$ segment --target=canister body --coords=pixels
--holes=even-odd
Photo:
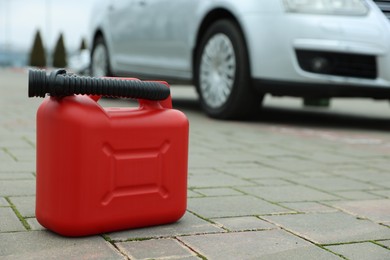
[[[75,95],[61,98],[46,98],[37,111],[37,168],[36,217],[40,224],[57,233],[68,236],[81,236],[168,223],[176,221],[185,213],[186,205],[188,146],[188,121],[184,114],[176,110],[162,107],[159,102],[142,101],[140,108],[104,108],[88,96]]]

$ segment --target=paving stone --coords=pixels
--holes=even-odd
[[[384,158],[386,159],[375,161],[377,162],[370,161],[367,163],[371,166],[374,166],[372,167],[386,172],[387,170],[388,172],[389,160],[388,158]]]
[[[330,164],[340,164],[351,163],[355,163],[359,161],[359,159],[353,158],[352,158],[348,155],[349,156],[345,156],[341,154],[321,151],[315,151],[313,152],[311,148],[310,151],[310,159],[323,163]]]
[[[35,148],[31,147],[29,148],[31,149],[23,148],[17,148],[11,147],[7,149],[8,153],[19,162],[24,161],[35,161],[36,159],[36,153]]]
[[[290,186],[292,183],[282,179],[277,179],[274,178],[270,179],[255,179],[254,182],[262,186]]]
[[[256,230],[266,230],[278,228],[276,226],[267,222],[256,217],[248,216],[250,217],[244,217],[222,218],[216,218],[211,220],[221,225],[225,228],[231,231],[235,231]]]
[[[6,162],[2,162],[1,165],[0,169],[0,173],[9,173],[14,172],[18,173],[23,172],[35,172],[36,168],[35,163],[35,161],[25,162],[8,161]]]
[[[201,216],[207,218],[229,217],[254,215],[271,214],[291,212],[291,211],[284,208],[276,205],[251,196],[244,195],[242,196],[214,197],[194,198],[188,199],[188,207],[191,211],[195,212]]]
[[[26,230],[23,225],[15,214],[13,210],[12,209],[8,207],[3,207],[5,208],[0,208],[0,232],[9,232],[20,231],[24,231]],[[0,248],[0,253],[1,251],[1,246]],[[0,241],[2,241],[1,238]]]
[[[197,217],[192,214],[187,212],[182,219],[175,223],[165,225],[143,228],[111,233],[107,235],[113,240],[118,241],[124,241],[130,239],[159,238],[160,237],[171,237],[181,235],[185,235],[202,233],[206,233],[225,232],[224,230],[208,222]]]
[[[360,182],[358,181],[346,179],[342,177],[328,177],[324,178],[307,178],[295,179],[294,181],[300,184],[302,184],[318,189],[330,191],[340,191],[357,190],[361,190],[378,189],[378,186],[372,184]]]
[[[201,167],[202,168],[217,167],[221,166],[226,165],[226,163],[218,161],[217,161],[214,159],[208,157],[208,156],[201,154],[193,154],[189,153],[188,164],[189,169],[197,168]]]
[[[30,195],[34,195],[35,193],[35,184],[36,184],[35,180],[2,180],[0,183],[0,196],[17,196]]]
[[[359,243],[340,245],[331,246],[327,246],[326,248],[349,259],[358,259],[377,260],[390,259],[390,250],[384,248],[380,246],[376,245],[372,243],[367,242],[365,243]]]
[[[390,180],[382,180],[382,181],[378,183],[378,187],[379,186],[383,187],[388,188],[390,189]]]
[[[381,196],[381,197],[390,198],[390,189],[386,190],[380,190],[370,191],[370,193]]]
[[[23,217],[34,217],[35,215],[35,196],[24,196],[20,197],[11,197],[9,198],[11,202],[15,205],[16,208]]]
[[[329,177],[335,175],[328,169],[324,169],[326,170],[317,170],[303,171],[299,172],[299,175],[302,177],[307,177],[311,178],[320,177]]]
[[[384,152],[380,150],[366,149],[356,149],[351,148],[347,149],[343,149],[343,151],[339,151],[339,153],[342,153],[350,156],[353,157],[364,160],[364,159],[368,159],[375,158],[385,155],[382,153]],[[347,148],[346,146],[345,148]]]
[[[350,201],[344,201],[329,203],[338,208],[348,212],[352,214],[363,218],[367,218],[376,222],[382,223],[383,222],[390,222],[390,199],[381,199],[383,200]]]
[[[281,205],[294,210],[298,212],[306,213],[317,212],[335,212],[339,210],[321,204],[316,202],[293,202],[291,203],[280,203],[280,205]]]
[[[311,161],[307,158],[306,158],[305,158],[283,157],[285,158],[275,158],[272,160],[268,160],[268,162],[265,162],[266,165],[277,168],[277,169],[284,170],[291,172],[298,172],[312,170],[317,170],[322,168],[326,168],[326,165],[323,165],[317,162]]]
[[[141,241],[121,242],[116,244],[120,250],[130,257],[130,259],[168,259],[180,259],[188,257],[195,257],[196,255],[191,251],[176,240],[172,239],[153,239],[151,240]]]
[[[320,201],[335,200],[340,199],[333,195],[313,189],[307,187],[296,185],[291,185],[289,186],[285,186],[263,187],[238,187],[237,189],[246,193],[249,194],[260,197],[269,201],[278,202],[292,202],[315,201]]]
[[[31,230],[36,231],[45,230],[45,228],[44,227],[40,225],[36,218],[27,218],[26,220],[29,225],[31,229]]]
[[[390,177],[387,172],[382,172],[380,171],[367,168],[361,167],[361,169],[353,169],[355,168],[349,169],[340,169],[333,172],[336,174],[353,179],[364,182],[370,182],[375,184],[379,184],[384,180],[388,180]]]
[[[336,212],[334,213],[313,213],[294,215],[266,216],[262,218],[281,226],[290,231],[315,243],[322,244],[330,244],[373,240],[386,239],[390,239],[390,229],[367,220],[362,220],[342,212]]]
[[[242,195],[244,194],[236,190],[229,188],[205,188],[203,189],[196,189],[195,191],[202,194],[206,196],[229,196],[238,195]]]
[[[346,199],[353,200],[371,200],[384,198],[382,196],[376,195],[373,194],[365,191],[342,191],[340,192],[332,192],[332,193],[337,195]]]
[[[0,207],[10,206],[8,202],[7,202],[5,198],[1,197],[0,198]]]
[[[0,233],[0,241],[2,241],[2,245],[0,248],[0,255],[2,259],[65,259],[125,259],[118,251],[101,237],[96,236],[84,238],[69,238],[61,237],[53,233],[45,231],[32,231],[30,232],[6,233]]]
[[[10,162],[14,161],[14,158],[11,157],[13,156],[11,156],[2,149],[1,150],[1,145],[0,148],[0,161],[1,163],[9,161]]]
[[[390,249],[390,240],[385,240],[383,241],[378,241],[377,243],[382,245],[385,246]]]
[[[221,174],[221,172],[213,168],[195,168],[193,169],[189,169],[188,174],[188,175],[192,175],[196,176],[199,175],[208,175]]]
[[[253,179],[274,178],[283,178],[287,179],[291,178],[295,178],[297,175],[290,172],[277,169],[269,167],[256,165],[252,166],[248,166],[244,167],[236,167],[222,168],[218,168],[222,171],[236,176],[240,178],[247,179]]]
[[[284,148],[267,145],[265,148],[257,146],[255,151],[252,151],[255,153],[260,156],[265,157],[285,156],[294,155],[294,151],[290,151]]]
[[[31,180],[35,179],[34,175],[31,173],[18,173],[14,172],[10,173],[1,173],[0,171],[0,180],[23,180],[23,179],[27,180]]]
[[[192,190],[187,190],[187,196],[188,198],[199,197],[203,197],[204,195]]]
[[[211,154],[210,155],[210,159],[213,159],[217,161],[220,161],[231,164],[232,163],[242,163],[253,162],[257,162],[261,160],[260,156],[255,154],[249,153],[247,148],[243,149],[228,149],[230,150],[225,149],[217,151]]]
[[[26,142],[27,141],[22,138],[21,138],[20,134],[16,133],[6,133],[2,132],[4,133],[0,133],[0,147],[6,148],[15,147],[20,148],[24,148],[28,149],[31,148],[31,145]],[[1,131],[1,127],[0,129]]]
[[[240,179],[236,177],[230,176],[226,174],[220,173],[214,173],[216,174],[208,175],[189,175],[188,180],[188,186],[191,187],[222,187],[239,186],[243,186],[254,185],[254,183]]]
[[[213,234],[199,235],[180,237],[179,239],[197,252],[209,259],[222,259],[226,260],[247,259],[323,259],[340,259],[334,255],[298,237],[293,236],[287,232],[280,230],[270,230],[268,231],[240,232],[221,234]]]

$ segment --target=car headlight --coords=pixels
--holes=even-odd
[[[321,14],[344,15],[364,15],[368,13],[368,6],[364,0],[283,0],[284,5],[287,12],[308,13]]]

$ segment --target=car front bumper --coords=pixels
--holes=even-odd
[[[334,89],[322,94],[329,97],[333,93],[338,96],[375,96],[380,99],[385,94],[390,97],[381,90],[390,88],[390,24],[379,10],[371,8],[369,14],[363,17],[359,16],[352,17],[321,15],[295,14],[287,13],[254,15],[248,16],[242,21],[248,47],[251,69],[251,74],[257,83],[269,86],[273,90],[282,83],[287,83],[285,88],[290,88],[288,96],[302,90],[309,92],[315,91],[320,93],[322,88]],[[361,64],[356,66],[362,72],[356,71],[352,74],[334,73],[334,70],[316,71],[316,69],[321,68],[321,61],[315,62],[315,53],[324,54],[332,61],[338,56],[347,55],[341,60],[353,63],[356,61]],[[299,56],[300,51],[313,54],[313,69],[310,69],[310,60],[306,62],[306,67],[302,64],[302,60]],[[346,63],[341,70],[346,70],[356,65]],[[367,58],[360,61],[359,57],[369,57],[372,64],[368,66]],[[359,88],[372,90],[357,91]],[[334,67],[341,62],[330,64]],[[355,56],[354,60],[348,57]],[[366,73],[371,68],[372,72]],[[344,90],[334,91],[341,88]],[[264,87],[264,91],[269,88]],[[377,93],[381,93],[378,97]]]

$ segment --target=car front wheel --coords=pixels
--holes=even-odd
[[[211,117],[222,119],[233,119],[247,117],[257,111],[261,103],[262,96],[255,92],[252,86],[250,76],[249,61],[246,46],[240,30],[237,24],[230,20],[219,20],[210,26],[202,38],[196,55],[195,76],[195,82],[203,110]]]

